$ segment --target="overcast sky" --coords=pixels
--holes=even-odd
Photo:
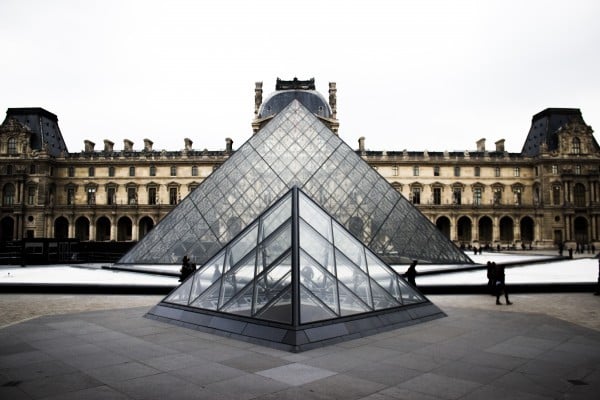
[[[355,149],[359,136],[365,136],[368,150],[473,150],[478,139],[487,138],[487,149],[493,149],[495,140],[506,139],[507,151],[520,152],[533,115],[549,107],[580,107],[587,124],[600,127],[600,0],[539,1],[435,1],[431,0],[359,1],[280,1],[231,0],[209,1],[134,1],[0,0],[0,109],[3,114],[8,107],[41,107],[56,114],[70,152],[82,151],[84,139],[92,140],[101,151],[104,139],[114,141],[116,150],[123,149],[123,139],[133,140],[135,149],[142,149],[144,137],[154,141],[154,149],[181,150],[187,137],[195,149],[223,150],[226,136],[233,139],[235,149],[250,137],[254,108],[254,83],[264,81],[264,97],[274,90],[276,78],[315,78],[317,89],[327,97],[328,82],[337,82],[340,136]]]

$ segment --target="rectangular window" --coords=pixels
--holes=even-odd
[[[455,177],[459,177],[460,175],[460,166],[455,166],[454,169],[454,175]]]
[[[481,167],[477,166],[475,167],[474,168],[474,176],[476,177],[480,177],[480,168]]]
[[[109,187],[107,190],[107,203],[108,205],[112,205],[116,204],[116,191],[115,187]]]
[[[520,177],[520,167],[514,167],[514,177]]]
[[[88,205],[92,205],[96,204],[95,194],[96,190],[95,188],[88,188],[87,193],[87,201]]]
[[[109,177],[114,177],[115,175],[115,167],[111,166],[108,169],[108,173]]]
[[[420,201],[421,189],[417,187],[416,187],[412,189],[412,199],[411,199],[413,204],[420,204]]]
[[[196,176],[198,176],[198,167],[196,166],[192,166],[191,173],[191,175],[195,177]]]
[[[34,205],[35,203],[35,187],[29,187],[28,190],[28,204],[30,205]]]
[[[478,206],[481,205],[482,197],[482,189],[478,187],[477,187],[473,189],[473,204]]]
[[[74,188],[68,188],[67,191],[67,205],[74,205],[75,201],[75,193]]]
[[[95,175],[95,168],[93,167],[89,167],[88,172],[88,176],[90,177],[94,177]]]
[[[32,175],[35,175],[37,173],[37,169],[35,164],[31,164],[30,167],[30,172],[28,172]]]
[[[75,175],[75,168],[73,166],[69,166],[68,169],[68,177],[74,177]]]
[[[177,176],[177,167],[175,166],[171,166],[170,171],[170,176]]]
[[[461,195],[462,191],[460,187],[459,189],[458,187],[453,189],[453,204],[460,205],[461,203]]]
[[[575,168],[575,174],[577,175],[581,175],[581,165],[576,165]]]
[[[496,206],[497,205],[501,204],[502,192],[500,188],[494,188],[493,197],[493,202]]]
[[[129,176],[131,177],[135,176],[135,166],[130,166],[129,169]]]
[[[558,167],[557,165],[553,165],[551,166],[552,174],[554,175],[558,175]]]
[[[393,174],[393,176],[398,176],[399,170],[398,166],[396,165],[395,164],[392,168]]]
[[[441,188],[437,187],[435,188],[433,188],[433,204],[438,205],[442,204],[441,203]]]
[[[419,166],[413,166],[413,176],[419,176]]]
[[[520,188],[515,188],[514,191],[514,197],[515,205],[521,205],[522,196],[520,195],[522,194]]]
[[[150,187],[148,190],[148,204],[151,205],[156,205],[157,203],[157,189],[154,187]]]
[[[177,196],[178,192],[177,188],[170,188],[169,191],[169,204],[172,205],[176,205],[178,197]]]
[[[500,177],[501,175],[501,171],[500,167],[495,167],[495,177]]]
[[[128,204],[131,205],[136,205],[137,203],[137,191],[135,187],[131,187],[127,189],[128,199]]]
[[[434,166],[433,168],[433,172],[434,176],[440,176],[440,167],[438,166]]]

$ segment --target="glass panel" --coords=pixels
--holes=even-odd
[[[274,262],[280,256],[291,247],[291,223],[287,223],[281,230],[274,234],[266,243],[259,246],[260,252],[257,274]]]
[[[263,240],[271,234],[275,230],[284,222],[291,217],[291,195],[288,195],[286,199],[278,205],[266,215],[262,217],[262,231],[261,240]]]
[[[192,279],[187,279],[184,283],[173,291],[164,301],[164,302],[180,304],[187,305],[190,294],[192,283]]]
[[[400,300],[401,296],[397,281],[398,274],[373,255],[367,250],[368,269],[370,278],[374,280],[377,284],[388,292],[394,299]]]
[[[218,311],[226,312],[239,315],[247,316],[251,316],[252,304],[252,300],[254,289],[253,285],[249,285]]]
[[[337,292],[337,282],[335,278],[321,267],[316,264],[314,260],[301,251],[300,258],[300,283],[314,294],[319,300],[330,308],[334,312],[339,314],[339,308]]]
[[[190,304],[190,306],[200,308],[216,311],[218,307],[219,297],[221,286],[221,280],[219,280],[208,289],[203,292],[199,297]]]
[[[259,318],[273,321],[282,323],[291,324],[292,322],[292,310],[291,287],[287,286],[289,287],[281,294],[279,298],[271,304],[268,305],[255,316]]]
[[[403,279],[399,278],[398,282],[402,296],[402,304],[410,304],[424,302],[426,299],[419,294],[407,283]]]
[[[254,307],[254,313],[259,312],[262,307],[268,303],[282,291],[284,287],[288,286],[291,282],[291,256],[288,256],[278,264],[270,268],[269,270],[262,274],[257,276],[255,280]]]
[[[364,251],[364,246],[354,238],[343,228],[333,221],[333,225],[334,245],[340,250],[356,265],[366,272],[366,265]]]
[[[220,308],[224,305],[249,283],[253,280],[255,272],[256,255],[256,251],[253,251],[245,258],[233,268],[224,275],[222,279],[222,287],[219,305]]]
[[[312,227],[329,241],[331,241],[331,218],[325,213],[302,193],[299,195],[300,217],[310,224]]]
[[[336,265],[338,281],[342,283],[365,303],[370,307],[372,306],[370,287],[367,275],[349,260],[340,252],[336,250]]]
[[[339,285],[339,292],[340,314],[342,316],[346,316],[354,314],[372,311],[373,310],[369,307],[348,289],[342,285]]]
[[[333,311],[319,301],[308,289],[301,285],[300,290],[300,323],[302,324],[335,318],[338,316]]]
[[[190,302],[192,302],[204,291],[220,278],[222,273],[224,260],[224,254],[221,254],[220,256],[210,262],[206,265],[194,275],[190,298]]]
[[[396,301],[391,295],[374,280],[370,278],[370,284],[373,301],[373,308],[376,310],[383,309],[400,306],[401,305],[400,301]]]
[[[231,267],[244,257],[251,249],[257,247],[257,242],[258,224],[255,224],[255,226],[247,232],[243,234],[242,238],[237,239],[229,248],[229,254],[228,263],[229,267]]]
[[[323,267],[327,269],[331,274],[335,274],[333,252],[333,246],[307,224],[304,221],[300,220],[300,247],[313,258]]]

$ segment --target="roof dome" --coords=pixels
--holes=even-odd
[[[296,99],[305,107],[314,114],[321,117],[330,118],[332,117],[332,112],[326,100],[320,93],[315,90],[302,90],[294,89],[292,90],[282,90],[272,93],[262,104],[259,110],[258,118],[263,118],[275,115],[281,111],[295,99]]]

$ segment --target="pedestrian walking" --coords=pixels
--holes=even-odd
[[[503,293],[505,298],[507,305],[512,305],[512,302],[510,302],[506,286],[505,279],[505,267],[501,265],[497,265],[494,261],[494,268],[496,296],[496,305],[501,305],[500,297]]]

